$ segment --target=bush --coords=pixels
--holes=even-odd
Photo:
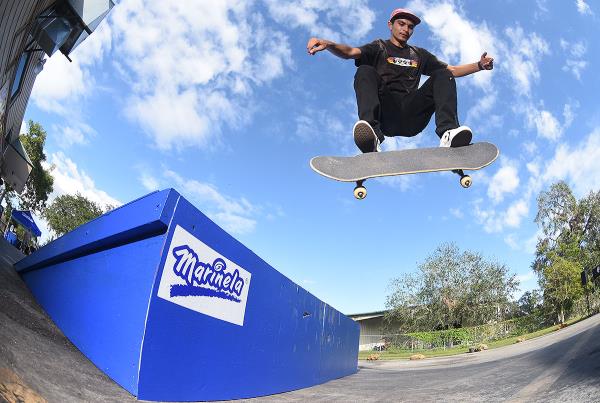
[[[456,347],[461,347],[476,346],[484,343],[534,332],[542,328],[546,327],[546,321],[543,315],[531,315],[500,322],[475,327],[451,329],[439,331],[425,332],[417,332],[402,334],[389,335],[384,337],[386,349],[391,351],[406,350],[419,350],[446,349]]]

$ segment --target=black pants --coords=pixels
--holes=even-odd
[[[424,130],[435,111],[436,132],[440,138],[445,131],[459,126],[457,114],[457,99],[456,84],[452,73],[446,69],[436,70],[425,83],[413,93],[404,94],[392,93],[372,66],[363,65],[358,67],[355,75],[354,86],[357,99],[359,119],[369,122],[383,142],[383,136],[397,136],[412,137]]]

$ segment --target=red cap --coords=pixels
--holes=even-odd
[[[392,21],[397,18],[403,18],[407,19],[411,21],[416,25],[418,25],[421,21],[419,17],[418,17],[408,9],[399,8],[392,11],[389,22],[390,21]]]

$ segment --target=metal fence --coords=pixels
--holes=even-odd
[[[361,335],[359,350],[364,351],[370,350],[374,351],[393,350],[414,350],[447,349],[461,346],[466,347],[476,344],[488,342],[508,337],[521,335],[540,328],[544,325],[528,318],[523,318],[488,324],[476,327],[445,330],[441,331],[404,334],[391,334]]]

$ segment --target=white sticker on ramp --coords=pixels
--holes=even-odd
[[[250,287],[251,273],[247,271],[208,246],[178,225],[177,225],[169,248],[158,291],[159,297],[176,304],[201,313],[232,323],[243,326],[248,292]]]

